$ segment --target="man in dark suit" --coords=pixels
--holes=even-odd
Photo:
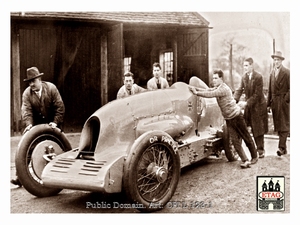
[[[253,60],[254,59],[250,58],[245,59],[243,64],[245,73],[242,77],[240,84],[234,95],[236,102],[239,102],[241,96],[244,92],[246,101],[245,103],[244,116],[247,126],[251,127],[252,132],[260,158],[263,158],[265,153],[264,144],[264,134],[268,132],[268,120],[267,107],[266,100],[263,93],[263,78],[261,74],[257,72],[253,69]]]
[[[276,51],[272,56],[274,63],[274,67],[270,75],[269,89],[267,105],[269,109],[269,106],[272,110],[273,119],[274,125],[274,130],[278,132],[279,140],[277,154],[279,156],[287,154],[287,150],[286,143],[290,130],[290,70],[286,68],[282,65],[282,61],[285,59],[280,51]]]

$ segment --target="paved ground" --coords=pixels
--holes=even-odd
[[[178,214],[201,214],[201,218],[207,214],[214,214],[213,221],[215,221],[217,216],[221,214],[226,215],[236,213],[242,214],[243,218],[237,221],[243,221],[248,214],[252,215],[257,214],[272,214],[272,218],[276,215],[290,214],[291,210],[290,201],[290,154],[280,157],[276,156],[271,150],[272,146],[276,146],[277,138],[267,138],[266,142],[268,149],[266,157],[258,160],[259,161],[248,169],[241,169],[239,165],[241,161],[229,162],[223,154],[221,158],[210,157],[200,162],[182,170],[177,188],[172,198],[165,208],[154,213],[163,214],[167,213]],[[102,207],[102,203],[108,205],[118,204],[123,205],[130,203],[122,193],[111,194],[97,193],[82,191],[64,189],[57,195],[45,198],[37,198],[26,191],[23,187],[19,188],[11,185],[10,194],[10,213],[13,215],[19,214],[62,213],[72,214],[76,213],[99,214],[117,213],[122,215],[140,213],[137,209],[132,208],[112,207]],[[256,181],[257,176],[285,176],[285,211],[281,212],[262,212],[258,213],[256,207],[257,195],[256,191],[257,186]],[[77,137],[71,135],[72,142],[77,141]],[[96,205],[101,203],[101,207],[96,206],[88,207],[89,204]],[[13,165],[11,168],[12,175],[14,175],[15,169]],[[236,222],[236,214],[234,217]]]
[[[208,159],[181,172],[180,179],[175,193],[170,201],[165,208],[150,215],[136,215],[140,212],[135,209],[119,208],[115,209],[107,208],[95,208],[87,207],[87,203],[94,203],[103,202],[111,204],[117,203],[124,204],[128,203],[125,197],[119,194],[102,195],[103,194],[72,190],[63,190],[58,195],[46,198],[37,198],[28,193],[24,188],[17,188],[12,185],[9,194],[10,198],[10,209],[9,213],[14,223],[24,223],[24,214],[26,214],[26,219],[32,224],[42,223],[45,221],[60,222],[63,217],[72,223],[79,224],[89,221],[93,221],[92,214],[97,214],[97,218],[106,223],[105,216],[112,222],[117,221],[118,224],[124,223],[125,219],[138,223],[148,224],[168,218],[169,223],[179,224],[191,221],[198,223],[221,223],[225,221],[234,224],[241,224],[249,221],[253,221],[264,224],[270,223],[287,224],[295,224],[296,214],[298,210],[297,205],[290,205],[290,151],[293,151],[293,159],[298,149],[293,146],[291,150],[288,143],[288,154],[282,157],[276,156],[276,152],[278,140],[276,136],[266,136],[266,157],[258,160],[257,164],[248,169],[241,169],[239,165],[239,161],[229,163],[224,156],[219,159]],[[286,181],[285,184],[285,212],[257,212],[256,205],[257,198],[256,191],[256,179],[258,175],[269,176],[284,176]],[[14,155],[20,137],[15,137],[11,139],[11,173],[13,177],[15,171],[14,160]],[[79,134],[67,134],[68,138],[74,147],[78,146]],[[296,199],[295,192],[293,192],[293,202],[297,204]],[[297,175],[293,177],[293,185],[297,180]],[[183,207],[182,201],[191,207]],[[118,213],[117,217],[112,217],[111,213]],[[29,220],[27,219],[28,214],[33,217]],[[162,215],[170,213],[173,215]]]
[[[275,135],[265,135],[265,151],[266,149],[265,155],[268,156],[276,155],[276,153],[278,142],[278,137]],[[15,175],[15,161],[14,163],[15,157],[15,153],[17,149],[17,146],[21,138],[21,136],[13,136],[15,137],[11,137],[11,165],[11,177],[12,179]],[[66,135],[71,144],[73,148],[78,146],[80,137],[80,133],[67,133]],[[248,150],[243,141],[243,147],[248,157],[251,158]],[[288,148],[288,152],[290,152],[290,141],[289,137],[287,142]],[[17,188],[13,185],[11,185],[11,188]]]

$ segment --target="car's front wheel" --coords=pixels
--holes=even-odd
[[[62,191],[60,189],[45,187],[41,179],[41,175],[44,168],[49,161],[54,157],[66,151],[71,150],[71,146],[64,134],[60,129],[56,128],[52,128],[47,124],[43,124],[32,127],[29,131],[25,133],[20,142],[16,154],[15,163],[16,167],[17,175],[20,181],[26,190],[30,193],[38,197],[46,197],[54,195]]]
[[[176,142],[167,133],[160,131],[150,131],[140,136],[135,142],[129,153],[125,163],[123,186],[125,192],[130,201],[135,205],[137,209],[143,212],[151,212],[161,210],[168,202],[172,197],[176,189],[179,180],[180,172],[180,160],[178,155]]]

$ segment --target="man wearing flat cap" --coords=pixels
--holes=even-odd
[[[274,68],[270,75],[269,90],[268,97],[267,106],[272,109],[273,120],[274,124],[274,130],[278,132],[279,140],[277,154],[279,156],[287,154],[287,148],[286,143],[290,130],[290,70],[282,65],[282,61],[285,59],[280,51],[276,51],[272,56],[274,64]]]
[[[27,69],[27,78],[23,81],[28,82],[29,86],[24,90],[22,97],[22,102],[21,111],[23,123],[25,124],[25,128],[23,134],[30,130],[34,126],[40,124],[48,124],[53,128],[58,127],[60,128],[62,124],[65,111],[65,107],[60,94],[58,90],[55,85],[49,82],[42,81],[41,76],[44,74],[39,72],[38,68],[32,67]],[[10,181],[16,185],[22,186],[17,178]]]

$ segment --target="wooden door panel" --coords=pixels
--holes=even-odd
[[[108,101],[112,101],[112,100],[116,99],[116,96],[119,89],[123,84],[123,75],[124,71],[123,66],[123,24],[119,24],[112,26],[112,28],[108,33],[108,47],[107,51],[108,65]]]
[[[179,31],[177,38],[178,42],[177,44],[178,48],[178,81],[182,81],[188,83],[190,77],[195,76],[201,78],[207,85],[209,81],[208,66],[208,32],[206,28],[186,28],[188,29],[183,29]]]

